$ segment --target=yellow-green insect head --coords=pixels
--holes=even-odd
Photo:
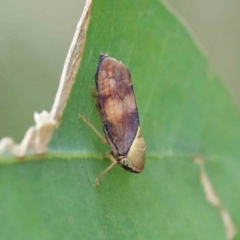
[[[138,130],[135,138],[131,146],[126,158],[121,159],[119,162],[120,165],[124,168],[132,172],[139,173],[144,169],[146,154],[146,146],[143,137],[142,138],[140,127],[138,127]]]

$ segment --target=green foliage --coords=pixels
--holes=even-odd
[[[240,118],[239,112],[222,83],[185,29],[160,1],[123,1],[95,0],[92,7],[91,18],[81,64],[59,127],[55,132],[49,147],[49,155],[34,162],[4,165],[0,169],[0,193],[1,197],[0,214],[0,230],[2,239],[154,239],[225,239],[226,234],[219,211],[207,202],[199,176],[199,170],[193,159],[193,155],[201,155],[206,161],[205,165],[209,177],[223,204],[229,212],[238,228],[240,224],[239,186]],[[95,177],[111,163],[107,159],[100,161],[101,155],[109,151],[109,146],[103,144],[86,124],[78,120],[78,114],[83,113],[101,132],[101,125],[89,87],[94,85],[94,75],[97,67],[98,57],[102,51],[126,64],[130,69],[139,111],[142,131],[147,145],[147,154],[146,167],[143,173],[137,175],[126,172],[117,166],[101,179],[100,189],[94,188]]]

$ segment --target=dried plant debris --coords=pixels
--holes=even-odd
[[[51,112],[44,111],[39,114],[34,112],[34,117],[36,125],[29,128],[20,144],[14,143],[13,139],[7,137],[3,138],[0,142],[0,154],[6,153],[7,154],[12,154],[22,159],[26,154],[43,154],[47,152],[47,146],[50,141],[55,127],[59,125],[61,117],[78,70],[82,55],[86,36],[87,29],[89,21],[91,8],[92,0],[87,0],[81,17],[79,22],[72,42],[65,62],[59,86]]]
[[[194,161],[196,165],[198,165],[200,173],[200,181],[203,187],[206,199],[214,208],[218,209],[222,219],[222,221],[226,231],[226,239],[228,240],[233,240],[236,234],[236,228],[234,223],[233,222],[229,213],[226,209],[222,204],[220,200],[220,199],[216,193],[208,176],[207,175],[205,168],[205,162],[203,158],[199,156],[195,156]]]
[[[39,113],[34,113],[34,117],[36,125],[29,128],[20,144],[15,144],[13,140],[12,139],[7,137],[2,139],[0,142],[0,153],[11,153],[16,156],[20,158],[24,157],[27,154],[42,154],[46,152],[47,150],[47,145],[51,138],[54,129],[57,123],[56,121],[51,118],[49,113],[46,111],[41,112],[43,113],[37,114]]]

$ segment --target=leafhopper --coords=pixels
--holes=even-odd
[[[102,123],[102,127],[105,134],[104,138],[89,121],[82,115],[79,117],[86,122],[103,141],[109,144],[112,150],[107,156],[112,162],[112,164],[96,177],[96,185],[98,188],[100,178],[111,169],[114,165],[118,164],[123,168],[133,173],[139,173],[143,171],[145,163],[146,151],[145,141],[142,136],[140,127],[138,111],[131,79],[130,73],[127,67],[119,61],[104,54],[100,54],[99,61],[95,77],[96,85],[96,92],[94,95],[96,100],[96,104]]]

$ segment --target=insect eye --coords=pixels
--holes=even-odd
[[[124,158],[120,161],[120,165],[123,165],[121,166],[127,169],[133,169],[134,167],[131,161],[130,162],[128,158]]]
[[[123,158],[122,161],[122,165],[127,166],[128,164],[128,159],[127,158]]]

